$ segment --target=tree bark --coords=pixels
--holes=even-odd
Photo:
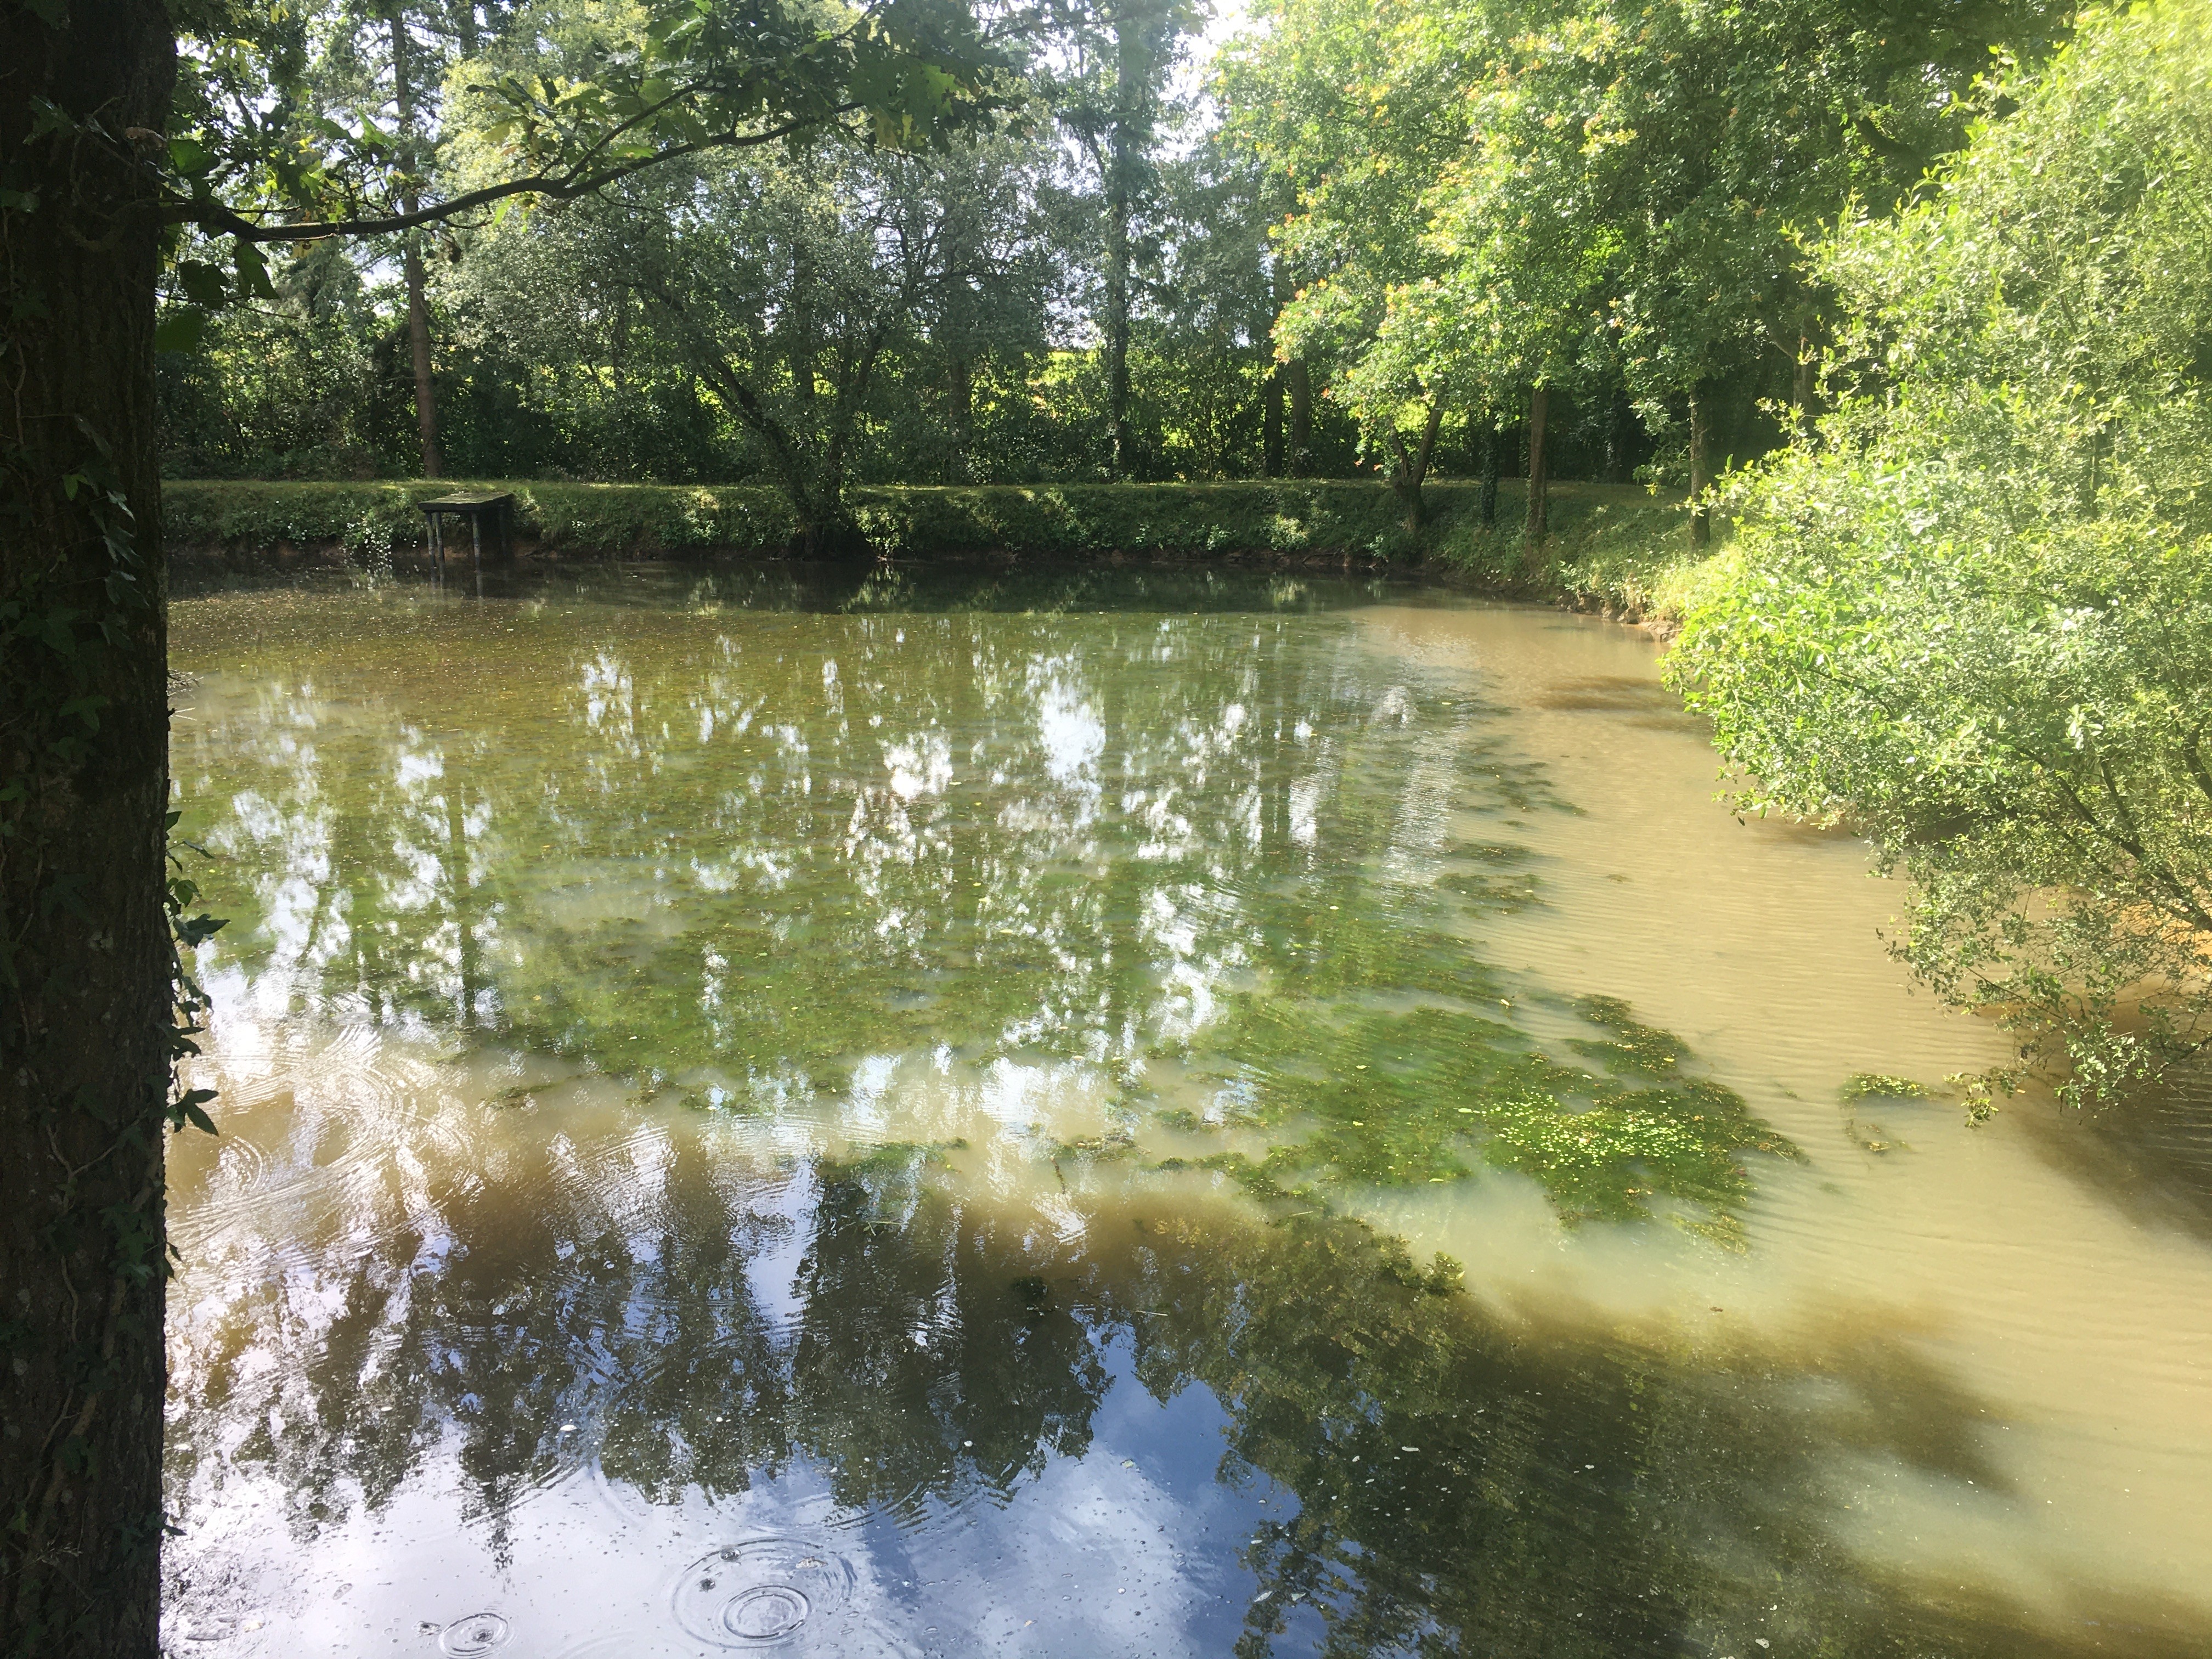
[[[441,477],[423,267],[419,231],[410,230],[404,236],[403,265],[408,315],[408,327],[423,477]],[[396,7],[389,13],[398,127],[404,147],[412,135],[414,109],[408,64],[408,42],[403,11]],[[403,210],[410,214],[417,210],[418,200],[411,194],[402,199]]]
[[[956,351],[950,358],[948,377],[948,457],[945,482],[955,484],[970,483],[969,456],[973,414],[972,368],[967,358]]]
[[[1279,478],[1284,475],[1284,457],[1285,369],[1282,364],[1271,364],[1262,385],[1262,471],[1264,477]]]
[[[75,0],[52,26],[21,5],[0,15],[0,1652],[81,1659],[154,1659],[159,1607],[164,1278],[162,1155],[172,1039],[172,945],[163,899],[167,804],[166,647],[152,346],[160,217],[131,145],[158,145],[167,120],[176,52],[166,9],[153,0]]]
[[[1487,410],[1476,414],[1477,464],[1480,483],[1480,522],[1486,529],[1496,525],[1502,464],[1503,439],[1495,419]]]
[[[1548,534],[1548,460],[1546,453],[1550,396],[1550,386],[1538,384],[1530,392],[1528,434],[1527,509],[1523,544],[1532,557]]]
[[[1104,343],[1107,371],[1110,449],[1109,476],[1117,482],[1129,477],[1136,461],[1128,415],[1130,389],[1127,358],[1130,337],[1129,232],[1131,209],[1129,138],[1124,122],[1117,121],[1109,150],[1107,200]],[[1122,57],[1126,64],[1130,52],[1125,42]]]
[[[1312,469],[1311,446],[1311,379],[1309,365],[1303,358],[1292,360],[1283,366],[1290,405],[1285,475],[1293,477],[1310,476]]]
[[[1605,481],[1614,484],[1630,482],[1629,456],[1635,416],[1633,406],[1626,391],[1616,389],[1611,397],[1606,430],[1605,450]]]
[[[1702,549],[1710,545],[1711,536],[1711,516],[1703,497],[1711,481],[1710,459],[1711,433],[1710,393],[1703,384],[1692,390],[1689,400],[1690,428],[1690,536],[1692,547]]]
[[[1813,440],[1817,416],[1817,358],[1810,338],[1801,338],[1799,352],[1793,367],[1793,400],[1797,440],[1808,445]]]

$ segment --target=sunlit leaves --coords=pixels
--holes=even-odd
[[[1947,996],[2000,1010],[2078,1097],[2094,1097],[2195,1048],[2212,1030],[2203,965],[2212,928],[2212,771],[2206,767],[2203,688],[2212,682],[2212,437],[2203,348],[2212,287],[2200,250],[2212,212],[2212,152],[2200,114],[2212,79],[2212,33],[2197,10],[2157,8],[2095,17],[2045,76],[2006,88],[2018,111],[1982,124],[1972,149],[1900,219],[1850,222],[1821,251],[1822,269],[1851,307],[1831,372],[1844,398],[1818,443],[1781,456],[1742,489],[1741,548],[1691,617],[1673,669],[1750,784],[1745,804],[1854,822],[1917,881],[1903,954]]]

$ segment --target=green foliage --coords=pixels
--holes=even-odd
[[[1857,1073],[1848,1079],[1840,1090],[1840,1098],[1846,1102],[1869,1098],[1920,1099],[1935,1097],[1937,1091],[1911,1079],[1880,1073]]]
[[[1748,781],[1740,804],[1854,823],[1915,884],[1901,954],[1945,996],[2000,1011],[2021,1037],[2024,1061],[2057,1073],[2069,1098],[2090,1101],[2197,1049],[2212,1032],[2212,785],[2203,689],[2212,682],[2212,276],[2201,252],[2212,213],[2212,24],[2200,7],[2164,4],[2085,15],[2077,40],[2043,75],[1994,89],[1971,149],[1902,216],[1850,223],[1822,250],[1820,268],[1850,307],[1830,375],[1843,400],[1818,437],[1763,466],[1737,493],[1741,538],[1692,606],[1671,672]]]
[[[1936,9],[1903,0],[1743,7],[1667,0],[1628,15],[1587,0],[1455,0],[1448,5],[1275,0],[1230,57],[1224,84],[1233,131],[1297,191],[1279,243],[1300,286],[1278,320],[1278,346],[1328,365],[1331,394],[1357,413],[1373,447],[1419,482],[1413,446],[1439,416],[1495,426],[1534,387],[1574,387],[1602,402],[1632,397],[1653,433],[1676,428],[1686,406],[1709,450],[1717,430],[1764,450],[1776,430],[1743,406],[1789,386],[1788,369],[1821,333],[1826,289],[1808,267],[1798,239],[1842,214],[1856,195],[1889,204],[1964,133],[1966,94],[1993,44],[2032,55],[2044,51],[2056,9],[2041,0]],[[1740,406],[1716,427],[1710,407],[1718,390]]]

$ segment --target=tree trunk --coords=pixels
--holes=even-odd
[[[811,251],[801,242],[792,252],[793,283],[784,324],[786,355],[801,426],[810,438],[817,429],[816,410],[817,398],[812,301],[815,294]]]
[[[610,297],[612,311],[610,346],[612,383],[618,398],[625,398],[629,389],[628,367],[629,323],[628,290],[618,288],[613,290]]]
[[[1128,420],[1129,379],[1127,358],[1130,333],[1129,250],[1130,201],[1128,137],[1122,125],[1117,124],[1109,153],[1105,284],[1105,340],[1110,443],[1109,476],[1117,482],[1128,478],[1134,466],[1133,444]]]
[[[1309,366],[1303,358],[1294,359],[1283,366],[1289,398],[1289,421],[1287,441],[1286,477],[1308,477],[1311,471],[1311,381]]]
[[[1550,397],[1549,386],[1540,385],[1531,389],[1528,431],[1527,509],[1523,543],[1532,559],[1548,533],[1548,464],[1546,452]]]
[[[1262,471],[1264,477],[1279,478],[1284,475],[1284,365],[1272,363],[1262,385]]]
[[[1797,438],[1800,442],[1808,444],[1813,441],[1817,412],[1815,403],[1817,393],[1817,359],[1810,338],[1801,338],[1799,353],[1794,365],[1793,378],[1793,398]]]
[[[159,1607],[164,1276],[162,1154],[171,1040],[171,941],[163,902],[167,795],[164,580],[155,447],[152,331],[160,217],[130,143],[152,149],[167,126],[176,52],[165,8],[149,0],[75,0],[52,27],[23,5],[0,18],[0,1652],[77,1659],[153,1659]]]
[[[1422,491],[1441,422],[1441,406],[1432,404],[1429,409],[1421,439],[1414,450],[1409,453],[1395,424],[1386,429],[1396,463],[1389,482],[1401,506],[1403,527],[1410,534],[1418,534],[1426,524],[1425,501]]]
[[[1605,481],[1613,484],[1630,482],[1629,456],[1635,416],[1633,405],[1625,391],[1616,390],[1612,396],[1606,429]]]
[[[957,484],[970,482],[969,455],[973,413],[972,368],[965,356],[956,352],[950,359],[948,380],[948,459],[945,482]]]
[[[419,232],[410,231],[404,235],[403,264],[408,315],[408,328],[422,455],[422,476],[431,479],[441,477],[423,270]],[[411,137],[413,122],[412,89],[409,78],[407,36],[403,11],[395,8],[389,15],[398,133],[404,147]],[[403,211],[415,212],[419,203],[411,194],[402,200]]]
[[[1128,362],[1131,327],[1130,230],[1152,66],[1141,8],[1125,10],[1115,22],[1115,112],[1107,150],[1106,202],[1105,340],[1111,449],[1110,476],[1118,482],[1133,476],[1139,464],[1128,415],[1130,392]]]
[[[1480,479],[1480,522],[1486,529],[1496,525],[1502,464],[1503,439],[1495,419],[1486,410],[1476,417],[1480,423],[1477,433],[1479,475]]]
[[[1710,512],[1703,498],[1711,483],[1710,445],[1710,396],[1703,384],[1692,390],[1689,400],[1690,426],[1690,535],[1692,546],[1702,550],[1711,544],[1711,532]]]

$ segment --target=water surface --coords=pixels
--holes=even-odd
[[[1943,1079],[2002,1058],[1999,1034],[1912,995],[1877,935],[1894,902],[1853,841],[1729,815],[1701,732],[1657,687],[1650,643],[1610,625],[1399,587],[1206,576],[825,578],[641,570],[519,579],[479,596],[401,585],[239,588],[174,605],[179,800],[225,931],[201,956],[223,1135],[176,1148],[169,1642],[187,1653],[837,1654],[2189,1654],[2212,1641],[2212,1208],[2191,1103],[2149,1103],[2116,1133],[2031,1103],[1969,1131]]]

